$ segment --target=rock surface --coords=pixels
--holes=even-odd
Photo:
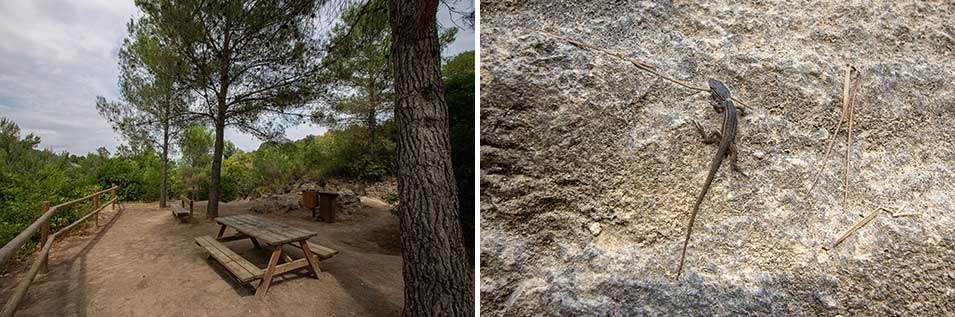
[[[280,194],[272,194],[265,197],[252,200],[249,209],[257,213],[280,212],[286,212],[302,208],[302,190],[311,190],[338,192],[339,196],[336,200],[337,210],[339,214],[349,214],[362,207],[359,196],[365,193],[363,185],[356,185],[333,179],[322,184],[313,182],[309,182],[295,185],[289,185],[286,193]]]
[[[949,3],[840,1],[825,4],[752,1],[674,3],[670,1],[587,3],[547,1],[482,1],[481,19],[481,298],[483,315],[619,315],[955,315],[955,61],[955,6]],[[703,144],[689,121],[698,119],[709,131],[718,129],[722,118],[709,107],[704,93],[688,90],[653,76],[611,56],[559,42],[528,29],[542,29],[629,54],[678,79],[704,87],[708,78],[719,79],[754,109],[740,120],[740,166],[751,176],[747,179],[724,166],[718,173],[696,219],[682,278],[674,280],[691,204],[699,192],[716,146]],[[851,63],[861,72],[860,93],[853,118],[849,207],[842,207],[843,179],[846,169],[846,137],[844,124],[828,164],[818,170],[840,112],[845,65]],[[884,212],[836,248],[822,250],[877,205],[901,207],[920,216],[895,218]],[[812,175],[822,175],[814,191],[808,191]]]
[[[286,194],[275,194],[267,196],[266,197],[253,200],[249,206],[249,210],[259,213],[286,212],[301,208],[301,194],[288,193]]]
[[[343,190],[339,192],[339,196],[335,201],[338,208],[338,212],[347,214],[352,212],[357,209],[360,208],[361,204],[359,197],[355,193],[350,190]]]

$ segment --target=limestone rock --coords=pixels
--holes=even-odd
[[[684,2],[664,1],[482,1],[481,11],[481,298],[483,315],[683,315],[955,315],[955,152],[955,47],[954,6],[937,3],[888,1],[806,3],[777,1]],[[689,211],[704,179],[716,146],[703,144],[689,120],[699,120],[707,130],[718,130],[722,119],[707,103],[707,95],[662,80],[608,55],[563,43],[530,30],[541,29],[593,43],[649,63],[663,73],[702,87],[710,77],[724,82],[735,95],[754,108],[739,121],[740,167],[751,176],[747,179],[723,165],[704,201],[695,224],[682,277],[674,280]],[[838,134],[829,164],[818,170],[841,108],[844,71],[849,62],[861,72],[860,92],[853,120],[849,207],[842,208],[846,156],[845,127]],[[885,212],[834,249],[822,250],[875,205],[898,206],[905,202],[922,216],[893,218]],[[811,178],[822,175],[814,191],[807,192]],[[600,222],[600,235],[594,235],[590,224]]]
[[[359,197],[355,193],[350,190],[344,190],[339,192],[339,197],[335,200],[338,208],[338,212],[347,214],[351,213],[361,207],[361,203]]]
[[[286,194],[272,195],[264,198],[253,200],[249,207],[251,211],[259,213],[286,212],[301,208],[301,195],[290,193]]]

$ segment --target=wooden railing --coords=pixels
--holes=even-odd
[[[49,201],[44,202],[42,215],[22,232],[0,249],[0,263],[4,263],[12,257],[20,247],[24,245],[37,230],[41,230],[40,250],[27,275],[20,281],[13,295],[4,306],[0,317],[12,316],[37,274],[40,270],[47,271],[47,264],[50,250],[55,239],[91,217],[95,218],[94,222],[98,227],[98,212],[111,205],[114,211],[117,206],[116,185],[108,189],[102,190],[81,198],[51,207]],[[89,200],[92,199],[93,209],[90,213],[52,234],[49,233],[50,225],[50,219],[61,209]],[[111,192],[111,199],[101,206],[99,196],[107,192]]]

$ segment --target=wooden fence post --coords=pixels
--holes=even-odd
[[[42,223],[41,228],[41,234],[40,251],[48,240],[50,228],[50,219],[48,219]],[[41,215],[45,214],[49,211],[50,207],[50,201],[44,201],[43,206],[43,211]],[[47,263],[49,261],[44,261],[41,267],[41,271],[45,273],[48,272],[48,268]]]
[[[94,221],[94,228],[98,227],[98,212],[97,210],[100,205],[99,202],[99,198],[100,194],[97,194],[93,196],[93,209],[94,213],[93,217]]]
[[[117,199],[116,192],[116,185],[114,184],[112,184],[111,191],[111,200],[113,201],[111,205],[112,210],[115,211],[116,209],[117,202],[116,197]]]

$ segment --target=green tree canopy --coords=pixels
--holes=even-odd
[[[179,170],[184,184],[191,190],[193,200],[198,197],[199,186],[207,176],[206,171],[211,164],[214,141],[214,137],[211,131],[200,125],[193,125],[186,129],[179,141],[179,145],[181,153],[181,165]]]
[[[129,147],[125,149],[132,153],[140,154],[154,150],[160,150],[162,157],[160,207],[165,207],[167,186],[167,169],[171,139],[175,139],[185,125],[189,117],[185,115],[192,100],[187,88],[177,82],[172,70],[166,69],[172,64],[165,62],[173,59],[174,52],[161,45],[155,34],[154,26],[147,18],[131,19],[128,25],[128,36],[124,41],[119,53],[120,74],[119,83],[122,101],[109,102],[102,96],[97,97],[96,105],[100,115],[110,121],[114,129],[127,139]]]
[[[231,126],[264,139],[277,139],[282,138],[286,121],[284,115],[309,103],[318,92],[314,74],[321,66],[317,61],[322,48],[314,33],[314,19],[316,10],[323,1],[301,0],[273,1],[232,0],[226,1],[176,0],[137,0],[136,4],[145,14],[145,19],[151,23],[159,46],[174,52],[169,59],[158,60],[165,66],[159,68],[171,72],[177,80],[190,88],[200,101],[189,108],[189,114],[205,118],[214,129],[215,138],[210,178],[210,187],[207,217],[217,217],[225,127]]]

